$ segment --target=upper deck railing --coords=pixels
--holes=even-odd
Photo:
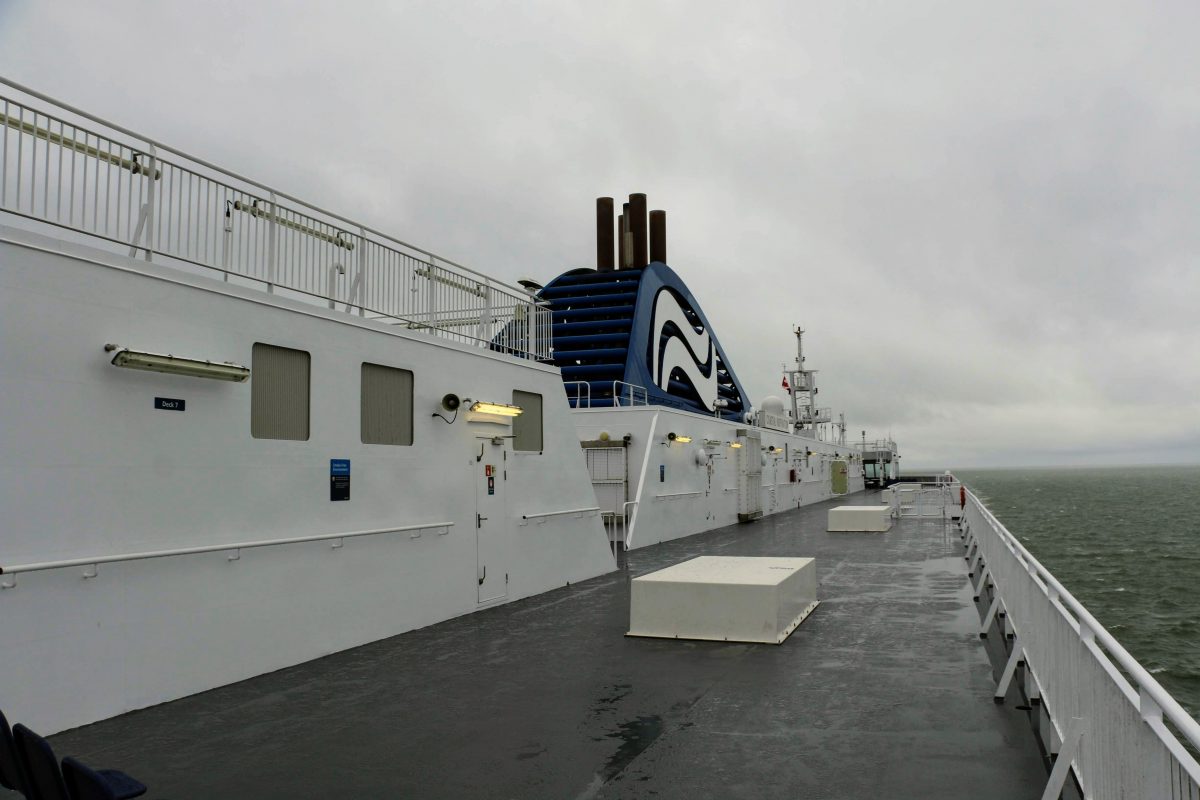
[[[1070,767],[1087,798],[1097,800],[1139,798],[1190,800],[1200,797],[1200,767],[1193,754],[1200,750],[1200,725],[971,492],[967,494],[962,520],[972,575],[978,574],[976,596],[983,596],[990,584],[996,590],[982,628],[985,635],[1001,610],[1014,638],[1009,660],[996,691],[997,700],[1002,700],[1018,666],[1023,664],[1053,727],[1052,748],[1057,757],[1044,798],[1057,798]]]
[[[522,290],[121,127],[0,77],[0,84],[14,91],[0,93],[0,211],[74,232],[126,254],[223,275],[224,280],[443,337],[524,358],[551,358],[551,312]]]

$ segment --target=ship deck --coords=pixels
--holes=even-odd
[[[621,570],[595,579],[53,737],[55,750],[100,766],[122,768],[151,786],[150,798],[609,798],[614,797],[1011,798],[1040,796],[1047,774],[1025,711],[993,703],[994,669],[977,634],[978,622],[957,530],[939,519],[900,519],[889,534],[825,533],[826,511],[835,504],[871,502],[876,494],[863,493],[627,553]],[[703,554],[816,557],[822,604],[781,646],[628,638],[630,578]]]

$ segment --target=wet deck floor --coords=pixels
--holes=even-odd
[[[631,552],[625,569],[593,580],[57,736],[51,740],[59,754],[126,770],[152,787],[148,797],[191,798],[808,798],[1038,798],[1047,775],[1024,712],[992,701],[993,671],[976,631],[978,625],[957,530],[939,520],[903,519],[889,534],[825,533],[827,503]],[[702,554],[817,557],[822,604],[782,646],[626,638],[630,578]],[[871,502],[871,494],[840,502]]]

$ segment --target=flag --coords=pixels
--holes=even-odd
[[[791,392],[791,388],[788,382],[786,374],[782,380],[782,388],[790,394]]]

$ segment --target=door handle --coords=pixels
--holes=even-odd
[[[478,584],[481,585],[485,582],[487,573],[486,565],[483,565],[481,569],[481,575],[478,579]]]
[[[487,520],[488,518],[481,515],[477,513],[477,528],[481,528],[481,522]]]

